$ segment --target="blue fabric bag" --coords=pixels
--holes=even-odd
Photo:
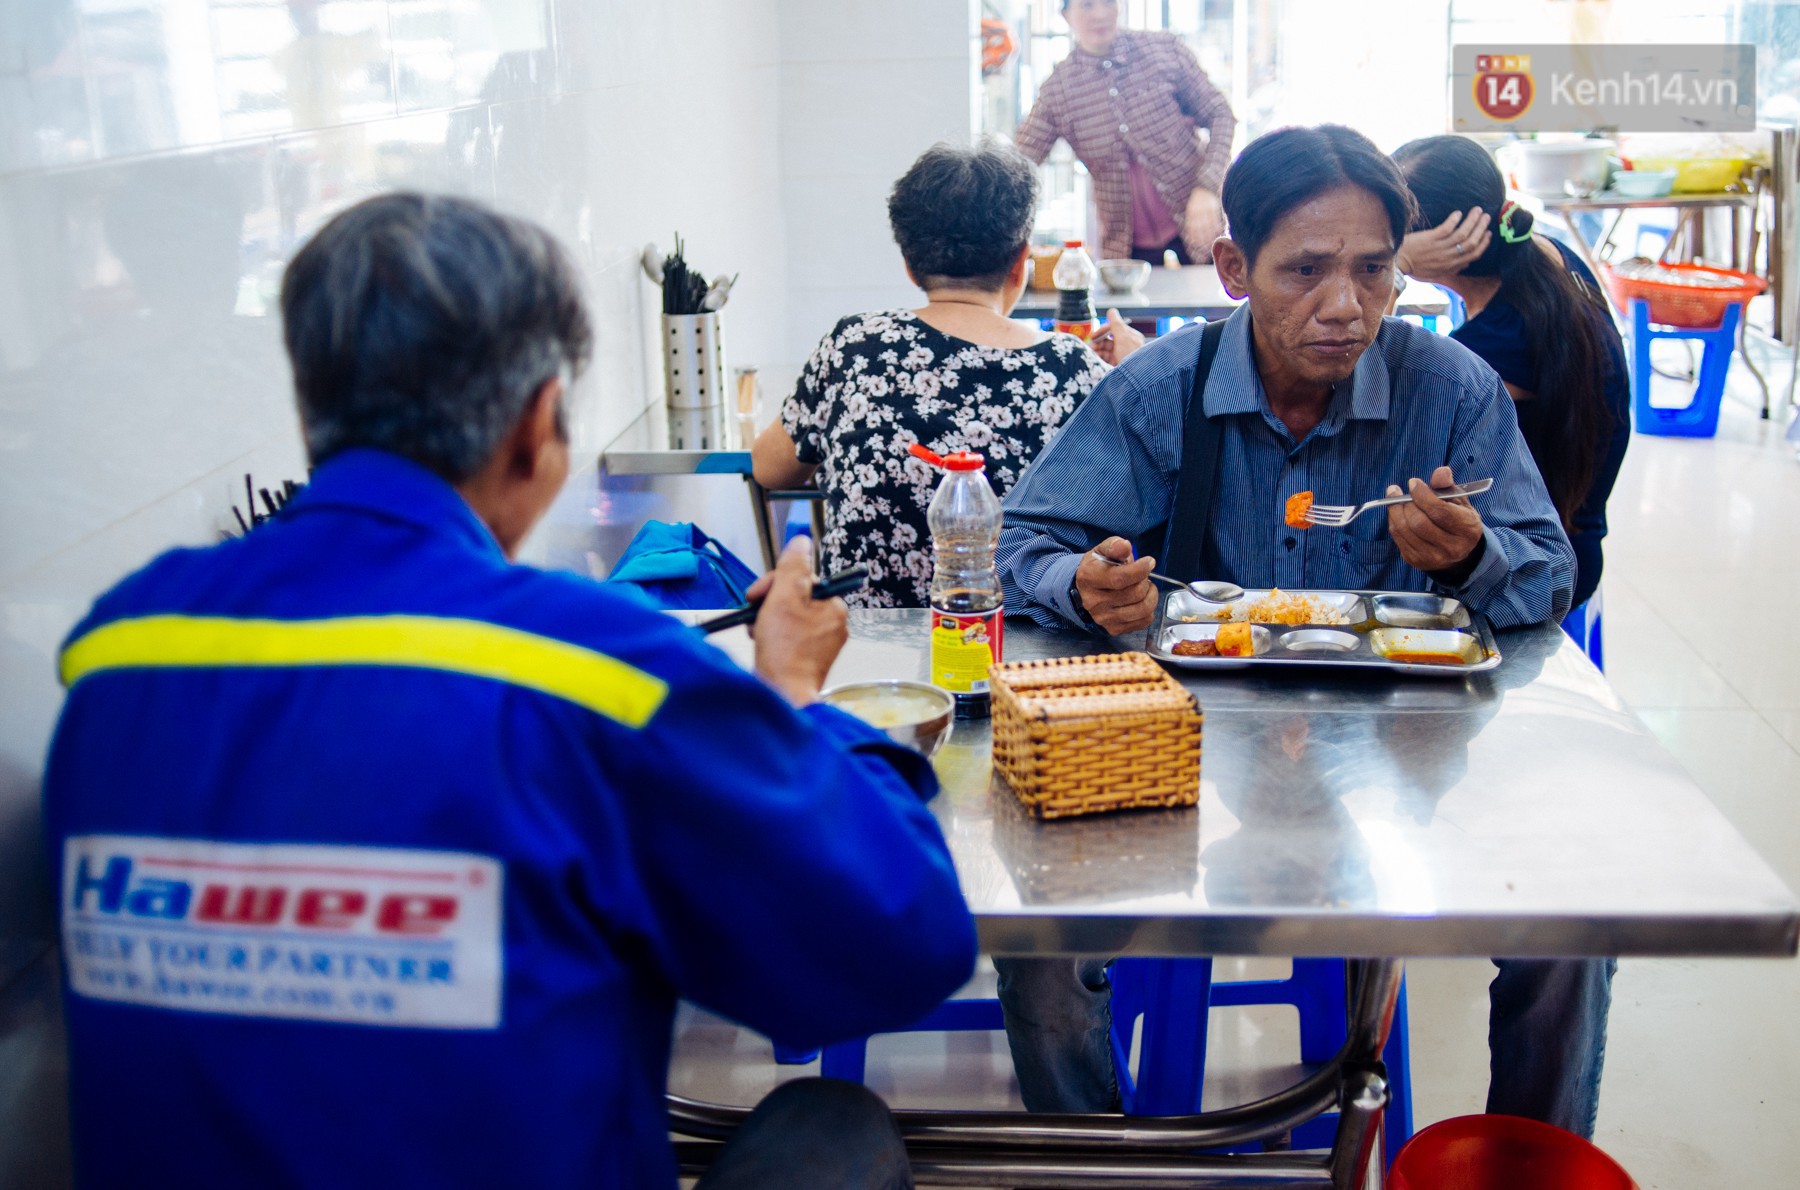
[[[691,523],[670,523],[650,520],[636,533],[605,581],[632,583],[663,609],[713,609],[738,607],[746,603],[746,590],[758,575],[729,550]]]

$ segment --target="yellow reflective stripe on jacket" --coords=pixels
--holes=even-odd
[[[422,668],[487,678],[558,697],[633,728],[644,727],[667,696],[666,682],[612,657],[562,641],[482,621],[413,615],[361,616],[302,621],[157,615],[105,623],[71,643],[61,656],[60,671],[64,686],[72,686],[88,674],[113,669],[174,667],[193,668],[371,666]]]

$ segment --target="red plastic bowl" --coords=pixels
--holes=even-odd
[[[1738,279],[1740,284],[1734,287],[1704,287],[1619,275],[1611,263],[1603,262],[1601,268],[1602,282],[1620,312],[1629,316],[1633,299],[1643,299],[1647,304],[1649,322],[1682,328],[1707,329],[1721,326],[1727,306],[1734,303],[1747,303],[1767,287],[1767,281],[1750,273],[1708,265],[1670,263],[1662,266],[1673,273],[1700,272]]]
[[[1625,1170],[1596,1146],[1569,1132],[1541,1122],[1512,1116],[1490,1114],[1455,1117],[1425,1128],[1412,1137],[1395,1158],[1387,1185],[1397,1190],[1640,1190]]]

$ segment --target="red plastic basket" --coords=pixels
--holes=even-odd
[[[1410,1139],[1395,1158],[1387,1185],[1396,1190],[1639,1190],[1623,1168],[1591,1143],[1567,1131],[1537,1121],[1495,1113],[1451,1118],[1424,1128]]]
[[[1750,273],[1706,265],[1666,264],[1661,267],[1674,271],[1703,272],[1737,279],[1741,284],[1731,287],[1700,287],[1618,275],[1610,263],[1602,263],[1602,279],[1613,301],[1621,312],[1629,313],[1631,300],[1641,299],[1647,302],[1650,322],[1662,325],[1698,329],[1716,328],[1722,324],[1726,307],[1731,304],[1747,302],[1767,288],[1767,281]]]

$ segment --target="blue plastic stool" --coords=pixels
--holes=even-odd
[[[1335,1056],[1347,1037],[1346,967],[1342,959],[1294,959],[1292,974],[1284,979],[1213,982],[1211,960],[1119,959],[1111,968],[1114,1058],[1125,1112],[1137,1115],[1180,1115],[1201,1111],[1209,1007],[1289,1004],[1299,1012],[1300,1060],[1319,1064]],[[1412,1133],[1409,1036],[1405,986],[1402,982],[1393,1026],[1382,1058],[1389,1071],[1390,1101],[1386,1114],[1384,1154],[1389,1163]],[[1328,1113],[1296,1129],[1291,1139],[1294,1149],[1329,1148],[1335,1133],[1337,1113]],[[1134,1080],[1128,1059],[1137,1018],[1143,1017],[1139,1069]],[[1264,1146],[1252,1143],[1229,1151],[1256,1151]]]
[[[1004,1029],[1003,1013],[999,1001],[990,997],[947,1001],[913,1024],[890,1032],[950,1032],[995,1031]],[[817,1058],[821,1059],[820,1076],[861,1083],[865,1075],[868,1037],[828,1045],[821,1051],[796,1051],[780,1045],[774,1045],[776,1062],[786,1065],[806,1064]]]
[[[1632,340],[1631,380],[1634,427],[1638,433],[1669,436],[1706,437],[1715,436],[1738,327],[1743,315],[1743,303],[1728,304],[1720,327],[1703,329],[1653,326],[1649,320],[1647,304],[1641,299],[1631,300]],[[1692,399],[1686,407],[1657,409],[1650,404],[1652,369],[1649,346],[1654,339],[1675,338],[1697,340],[1705,345]]]
[[[1114,1059],[1125,1113],[1139,1115],[1180,1115],[1201,1111],[1209,1007],[1291,1003],[1300,1013],[1301,1061],[1322,1063],[1336,1054],[1347,1036],[1347,995],[1343,959],[1295,959],[1292,974],[1284,979],[1213,983],[1211,959],[1120,958],[1111,966]],[[1402,982],[1394,1024],[1383,1057],[1388,1069],[1390,1100],[1386,1115],[1385,1156],[1389,1162],[1412,1133],[1406,993]],[[997,999],[949,1000],[912,1025],[893,1032],[1001,1030],[1005,1024]],[[775,1045],[776,1062],[789,1065],[806,1064],[821,1057],[821,1076],[862,1082],[866,1069],[867,1037],[826,1046],[822,1051],[799,1051]],[[1294,1131],[1293,1148],[1329,1148],[1338,1118],[1331,1112]],[[1138,1018],[1144,1018],[1137,1077],[1130,1072],[1129,1051]],[[1263,1146],[1247,1145],[1231,1151],[1251,1151]]]
[[[1602,594],[1597,590],[1588,602],[1572,609],[1561,623],[1561,627],[1583,650],[1596,667],[1604,673],[1604,656],[1602,632]]]

